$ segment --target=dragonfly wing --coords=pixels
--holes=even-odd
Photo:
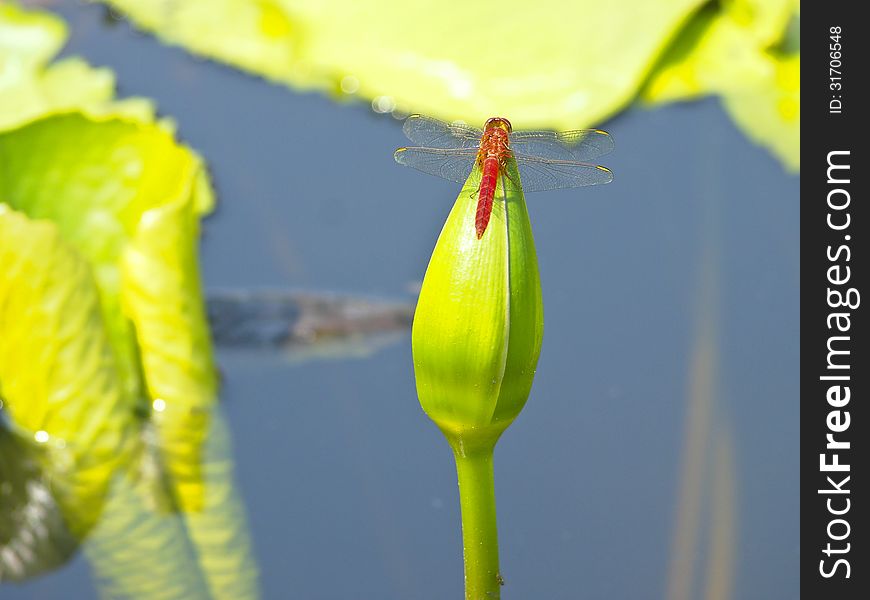
[[[531,192],[580,187],[592,185],[609,183],[613,178],[612,171],[602,166],[573,161],[546,159],[535,157],[528,157],[515,154],[515,158],[520,172],[521,184],[524,191]]]
[[[450,149],[478,148],[482,134],[482,130],[469,126],[456,123],[448,123],[421,115],[411,115],[404,122],[403,131],[407,138],[419,146]]]
[[[474,168],[477,153],[476,149],[450,149],[408,147],[410,148],[399,148],[394,154],[395,161],[400,164],[411,167],[425,173],[433,175],[458,183],[465,183]]]
[[[588,129],[559,132],[543,131],[519,131],[510,135],[510,145],[516,152],[529,156],[537,156],[549,159],[572,161],[587,161],[595,159],[612,151],[615,146],[611,137],[606,131]]]

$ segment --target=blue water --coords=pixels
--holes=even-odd
[[[605,125],[618,147],[604,163],[616,173],[611,185],[528,196],[542,279],[546,330],[535,386],[526,408],[498,445],[495,465],[504,599],[666,599],[679,494],[692,361],[703,326],[712,324],[716,358],[708,433],[701,447],[709,466],[718,440],[733,451],[731,597],[743,600],[789,600],[798,597],[798,396],[799,178],[787,174],[767,152],[747,141],[714,100],[650,110],[633,109]],[[219,196],[219,210],[205,222],[201,257],[206,288],[288,287],[400,298],[418,281],[459,186],[395,165],[391,151],[404,143],[400,121],[372,113],[366,104],[338,104],[319,94],[296,93],[162,45],[122,24],[106,25],[101,8],[67,0],[56,7],[70,21],[71,39],[65,51],[116,71],[120,94],[149,96],[178,122],[180,138],[201,152],[209,164]],[[416,403],[409,335],[366,358],[339,356],[301,362],[220,354],[224,383],[222,403],[233,440],[238,488],[247,509],[264,598],[438,600],[462,597],[461,538],[455,472],[447,444]],[[92,598],[97,594],[87,562],[79,555],[69,565],[25,584],[0,586],[3,599]],[[705,467],[693,589],[703,589],[706,550],[712,536],[712,468]]]

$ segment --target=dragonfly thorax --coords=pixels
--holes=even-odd
[[[494,158],[501,163],[509,154],[511,125],[506,119],[498,118],[491,118],[486,123],[479,145],[479,161],[489,158]]]

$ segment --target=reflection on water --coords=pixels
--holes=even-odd
[[[273,290],[222,290],[209,292],[207,300],[209,321],[213,339],[220,346],[231,348],[298,351],[311,350],[331,340],[339,346],[362,340],[372,334],[402,332],[411,326],[414,309],[411,303],[391,302],[333,294]]]
[[[733,435],[729,426],[723,424],[723,431],[717,435],[714,441],[714,450],[712,474],[711,524],[710,545],[706,569],[706,590],[703,597],[707,600],[727,600],[734,597],[735,559],[735,552],[737,532],[736,499],[738,495],[737,480],[734,452]]]
[[[200,414],[184,425],[186,437],[200,445],[170,471],[166,467],[166,455],[157,448],[155,427],[143,419],[135,441],[135,449],[110,469],[98,468],[76,474],[78,478],[109,489],[104,501],[97,505],[89,494],[78,495],[65,489],[61,502],[55,496],[58,483],[73,476],[68,470],[76,438],[66,439],[66,448],[47,449],[7,427],[0,427],[0,497],[4,508],[0,516],[0,579],[19,581],[42,574],[63,564],[81,544],[105,597],[142,598],[253,598],[257,596],[257,570],[250,543],[243,506],[234,487],[230,440],[219,411]],[[83,524],[78,517],[90,513],[95,517]],[[77,458],[87,464],[88,456]]]
[[[221,415],[216,412],[199,421],[204,429],[190,432],[194,439],[202,439],[205,445],[200,466],[187,465],[187,469],[199,475],[187,481],[182,495],[173,498],[168,492],[181,486],[166,486],[159,462],[159,454],[145,451],[136,469],[127,469],[113,481],[112,491],[99,522],[85,543],[85,550],[103,596],[114,598],[258,598],[258,570],[253,554],[243,505],[234,486],[230,439]],[[184,508],[195,497],[195,508]]]
[[[79,543],[68,530],[61,510],[51,492],[47,480],[42,474],[36,455],[38,450],[32,442],[15,435],[7,428],[0,425],[0,533],[0,580],[21,581],[58,567],[68,560],[77,549]]]
[[[675,511],[675,524],[666,600],[726,600],[732,597],[734,571],[736,474],[733,453],[733,435],[718,391],[721,387],[719,366],[721,341],[719,335],[719,292],[717,288],[720,276],[717,236],[709,230],[704,243],[704,253],[699,261],[700,283],[696,299],[695,336],[688,372],[687,401],[684,444],[681,454],[680,486]],[[703,540],[708,540],[706,549],[701,547]]]

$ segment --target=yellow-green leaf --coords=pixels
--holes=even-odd
[[[176,597],[257,597],[256,573],[240,500],[234,492],[228,438],[220,418],[212,414],[216,395],[215,369],[204,311],[197,256],[199,218],[213,208],[214,198],[203,162],[192,150],[174,142],[172,121],[154,122],[153,105],[145,99],[112,100],[113,75],[74,58],[46,66],[65,38],[63,22],[46,14],[0,4],[0,265],[0,393],[14,433],[0,431],[3,437],[30,451],[0,462],[0,472],[11,474],[28,489],[47,480],[77,540],[100,520],[90,539],[89,552],[110,596],[143,597],[176,593]],[[0,520],[0,537],[13,541],[27,559],[3,553],[0,576],[24,577],[55,566],[70,554],[52,555],[26,530],[7,531]],[[25,511],[41,508],[24,492],[15,497]],[[31,453],[40,458],[38,470],[23,463]],[[102,511],[108,487],[114,479],[113,493]],[[151,411],[149,421],[141,417],[146,405]]]
[[[636,1],[619,6],[594,0],[519,2],[484,0],[462,4],[461,10],[437,0],[426,0],[411,4],[394,0],[322,0],[314,3],[295,0],[190,0],[172,3],[169,11],[165,0],[109,0],[109,4],[127,14],[138,25],[157,34],[166,41],[293,86],[357,96],[374,101],[377,110],[415,112],[478,123],[498,113],[525,127],[571,128],[598,122],[630,102],[657,57],[701,0]]]
[[[66,27],[63,21],[46,12],[36,11],[26,11],[14,3],[3,2],[0,6],[0,74],[0,82],[3,86],[10,87],[23,75],[34,72],[46,64],[62,47],[67,35]]]
[[[772,76],[774,67],[773,62],[764,49],[755,44],[753,29],[738,23],[713,3],[704,7],[686,27],[653,71],[642,93],[643,99],[649,102],[667,102],[693,99],[700,96],[743,89]]]
[[[48,66],[48,62],[59,50],[65,41],[67,34],[64,22],[47,12],[26,11],[14,4],[0,4],[0,132],[45,114],[81,107],[98,107],[110,101],[114,91],[114,75],[107,69],[94,69],[78,58],[68,58]],[[140,100],[139,105],[145,104],[147,115],[150,105]]]
[[[63,511],[67,526],[76,538],[83,536],[98,518],[112,473],[128,459],[134,430],[133,398],[123,386],[119,366],[102,319],[99,296],[86,260],[62,236],[57,226],[43,220],[34,221],[0,203],[0,314],[0,393],[16,433],[42,449],[40,465],[52,480],[52,490]]]
[[[723,0],[722,3],[731,18],[737,23],[752,30],[757,45],[764,48],[769,48],[780,43],[786,30],[792,15],[799,12],[800,4],[799,0]]]
[[[800,171],[800,54],[781,57],[775,62],[775,75],[751,89],[743,90],[726,95],[724,99],[724,106],[732,118],[751,139],[772,151],[790,171]]]
[[[646,101],[656,103],[685,100],[711,94],[721,95],[727,110],[749,138],[769,148],[791,170],[798,171],[800,138],[799,123],[799,39],[792,39],[795,28],[791,22],[800,6],[792,0],[777,0],[770,2],[755,0],[735,0],[730,2],[707,4],[691,21],[661,59],[651,74],[640,96]]]
[[[124,392],[160,409],[156,423],[165,447],[165,464],[177,485],[187,487],[181,501],[195,508],[202,492],[198,474],[198,455],[204,429],[202,409],[215,401],[215,374],[201,294],[195,248],[198,237],[198,216],[213,205],[212,195],[201,160],[188,149],[177,144],[164,126],[115,118],[67,114],[45,118],[0,135],[0,198],[33,218],[53,221],[62,237],[88,261],[99,290],[103,321],[117,355]]]
[[[780,43],[786,34],[790,20],[798,4],[793,0],[733,0],[706,4],[686,25],[652,70],[642,92],[642,99],[651,102],[662,102],[691,99],[702,95],[731,92],[750,88],[771,77],[775,69],[776,56],[770,55],[774,45]]]

